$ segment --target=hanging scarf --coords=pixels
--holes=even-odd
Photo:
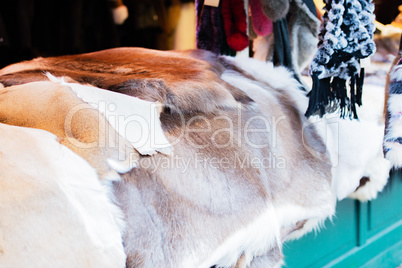
[[[393,167],[398,168],[402,167],[402,118],[402,108],[401,104],[402,86],[402,36],[401,36],[399,53],[392,65],[389,73],[388,73],[386,89],[386,106],[385,104],[386,112],[385,131],[383,147],[385,157],[390,160]]]
[[[340,107],[340,115],[343,119],[347,114],[351,118],[358,119],[355,104],[362,105],[361,101],[364,73],[364,69],[360,67],[360,59],[368,57],[375,52],[375,45],[373,39],[373,35],[375,28],[373,23],[375,18],[373,13],[374,7],[370,0],[326,0],[325,13],[323,17],[323,24],[319,36],[318,50],[310,66],[310,72],[313,82],[313,87],[310,93],[309,107],[306,112],[307,117],[316,114],[322,116],[327,112],[331,112]],[[347,94],[347,82],[349,82],[350,92],[349,97]]]

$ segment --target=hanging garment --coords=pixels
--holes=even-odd
[[[402,129],[401,125],[402,119],[402,100],[401,102],[402,92],[402,36],[399,52],[389,73],[386,94],[386,119],[385,126],[384,149],[384,153],[386,158],[391,161],[392,165],[396,168],[402,167]]]
[[[318,50],[310,66],[310,74],[313,80],[313,87],[310,96],[309,106],[306,112],[306,116],[318,114],[321,116],[328,112],[332,112],[340,108],[340,115],[343,119],[347,115],[351,118],[358,119],[355,105],[361,105],[361,98],[364,74],[364,69],[360,67],[360,59],[366,58],[375,52],[375,44],[373,40],[373,35],[375,28],[373,23],[375,18],[373,13],[374,7],[370,0],[326,0],[325,13],[323,17],[323,23],[319,37]],[[347,95],[347,84],[349,81],[350,95]]]
[[[247,18],[245,10],[245,5],[243,0],[222,0],[221,7],[221,12],[223,20],[224,29],[226,37],[226,41],[230,48],[236,51],[241,51],[246,48],[249,44],[249,40],[247,32],[248,25],[247,24]]]

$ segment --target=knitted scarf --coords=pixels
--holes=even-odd
[[[313,82],[313,87],[310,93],[309,106],[306,112],[307,117],[316,114],[322,116],[327,112],[331,112],[340,108],[340,115],[343,119],[347,114],[350,118],[358,119],[355,104],[362,105],[361,101],[364,73],[364,69],[360,67],[360,59],[368,57],[375,52],[375,45],[373,39],[373,35],[375,28],[373,23],[375,18],[373,13],[374,7],[370,0],[324,0],[326,5],[319,37],[318,50],[310,66],[310,72]],[[349,81],[350,95],[347,95],[347,83]]]

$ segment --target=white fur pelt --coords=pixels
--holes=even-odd
[[[43,130],[0,124],[0,267],[83,267],[106,268],[125,267],[126,258],[122,242],[122,234],[124,227],[121,210],[109,199],[110,187],[106,184],[101,184],[95,170],[83,159],[66,147],[58,143],[55,135]]]
[[[359,115],[359,120],[340,119],[338,114],[332,114],[326,115],[322,118],[315,116],[311,117],[304,128],[308,129],[310,123],[315,126],[326,143],[327,151],[330,155],[332,168],[332,187],[334,192],[339,200],[349,197],[364,201],[370,200],[376,198],[378,193],[382,191],[388,180],[390,168],[390,162],[384,158],[382,151],[382,143],[384,135],[384,121],[383,117],[384,101],[384,90],[381,86],[365,85],[365,92],[363,95],[363,106],[357,107]],[[275,72],[269,72],[267,67],[271,64],[259,61],[252,61],[248,59],[235,59],[239,64],[249,72],[262,81],[266,81],[279,87],[283,87],[285,79],[278,79],[282,76],[286,76],[286,73],[280,74],[280,68]],[[304,92],[300,90],[297,84],[287,86],[298,106],[297,108],[303,111],[307,108],[308,100]],[[363,177],[369,178],[368,182],[356,191]],[[312,81],[304,80],[307,84]]]
[[[325,115],[323,118],[314,117],[309,120],[321,126],[322,135],[326,136],[327,148],[331,156],[333,181],[332,186],[337,195],[339,201],[347,197],[358,199],[361,201],[367,201],[376,198],[378,193],[382,191],[388,180],[390,170],[391,166],[389,161],[385,159],[382,150],[382,142],[384,135],[383,107],[384,91],[382,87],[370,85],[365,85],[365,92],[363,98],[363,105],[358,108],[359,120],[341,119],[338,114]],[[360,187],[360,181],[364,176],[368,179],[367,183]]]

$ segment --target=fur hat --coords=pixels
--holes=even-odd
[[[261,4],[262,10],[267,17],[272,21],[276,21],[285,17],[288,12],[289,8],[289,0],[261,0]]]
[[[311,62],[317,50],[318,36],[320,25],[321,23],[316,14],[315,10],[310,9],[306,3],[309,1],[297,0],[291,1],[291,3],[287,17],[289,32],[289,37],[291,46],[293,67],[295,73],[299,75]]]
[[[286,64],[285,66],[293,70],[295,74],[295,76],[302,84],[305,89],[310,88],[304,84],[300,73],[309,65],[317,50],[318,37],[320,22],[315,13],[313,13],[306,3],[306,0],[296,0],[291,2],[290,1],[289,11],[285,19],[274,22],[274,27],[278,28],[274,35],[268,36],[268,44],[267,61],[272,61],[277,65],[284,65],[286,62],[280,62],[274,58],[274,54],[279,52],[277,50],[281,49],[283,54],[288,53]],[[280,24],[286,24],[286,29],[281,31],[279,25]],[[279,44],[284,41],[284,37],[288,38],[289,44]],[[283,48],[286,45],[289,49]]]

